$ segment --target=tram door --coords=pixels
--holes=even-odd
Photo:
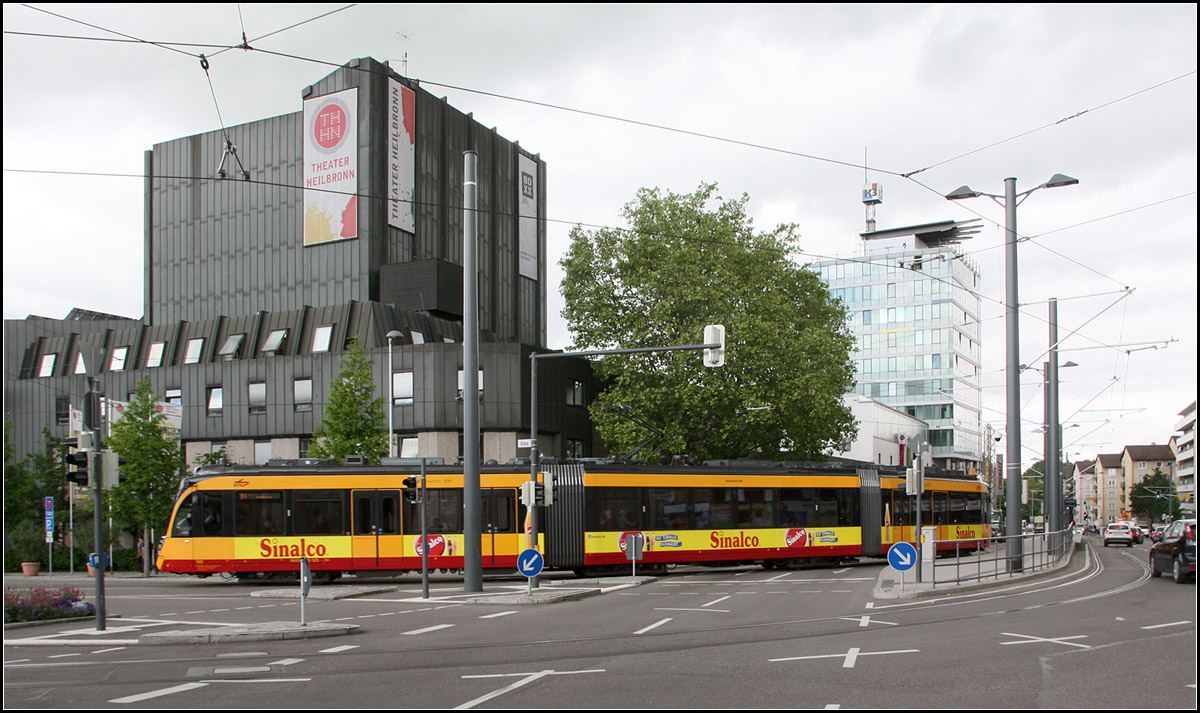
[[[519,552],[516,542],[518,528],[516,524],[516,508],[517,498],[515,489],[489,489],[481,492],[482,540],[481,544],[482,560],[484,567],[502,565],[498,560],[506,555],[513,556]]]
[[[400,569],[400,559],[403,555],[400,516],[400,490],[355,490],[351,492],[353,513],[352,556],[354,567],[364,569]]]

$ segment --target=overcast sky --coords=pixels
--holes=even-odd
[[[1062,371],[1061,404],[1065,451],[1080,459],[1118,451],[1126,444],[1165,443],[1196,392],[1196,59],[1196,5],[979,5],[532,5],[363,5],[258,39],[345,5],[4,4],[3,91],[4,317],[64,317],[73,306],[139,318],[143,311],[143,152],[167,140],[301,110],[301,90],[334,70],[327,65],[369,55],[391,66],[547,161],[550,346],[570,348],[557,287],[570,224],[622,225],[619,212],[641,186],[690,193],[700,182],[718,182],[726,198],[748,194],[755,225],[765,230],[785,221],[799,225],[805,260],[857,254],[864,225],[863,182],[883,184],[879,228],[983,216],[984,230],[963,247],[983,272],[983,420],[1004,429],[1003,208],[986,198],[950,203],[942,196],[961,185],[999,195],[1011,175],[1022,192],[1064,172],[1080,185],[1034,192],[1020,207],[1021,362],[1042,365],[1048,344],[1046,299],[1058,297],[1062,360],[1081,364]],[[1041,376],[1027,371],[1022,392],[1026,464],[1040,457]],[[21,33],[230,46],[244,33],[258,52],[30,36]],[[686,131],[690,134],[530,104],[537,102]],[[212,87],[195,55],[209,54]]]

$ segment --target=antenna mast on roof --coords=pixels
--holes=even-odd
[[[883,191],[881,183],[868,183],[866,157],[866,149],[864,146],[864,184],[862,190],[862,201],[865,205],[866,221],[866,232],[874,232],[876,229],[876,206],[883,202]]]

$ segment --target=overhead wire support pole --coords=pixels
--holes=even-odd
[[[705,338],[715,335],[718,340],[698,345],[689,345],[567,352],[531,353],[531,388],[530,411],[531,441],[531,468],[530,483],[536,483],[540,467],[540,451],[538,445],[538,431],[537,408],[538,397],[537,382],[537,363],[539,359],[574,357],[584,357],[676,351],[712,350],[713,353],[719,353],[718,361],[710,364],[706,361],[706,366],[722,366],[724,361],[724,327],[719,327],[719,332],[714,330],[714,324],[705,329]],[[531,504],[527,505],[530,515],[531,531],[529,547],[538,548],[538,521],[537,508]],[[530,589],[538,588],[538,577],[530,577]]]

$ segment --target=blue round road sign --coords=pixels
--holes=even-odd
[[[537,577],[541,572],[544,565],[544,560],[542,554],[534,548],[524,550],[519,556],[518,561],[518,570],[520,574],[529,577]]]
[[[905,542],[901,542],[893,545],[889,548],[888,555],[888,562],[895,569],[899,571],[905,571],[915,566],[917,559],[917,552],[915,547],[911,543]]]

